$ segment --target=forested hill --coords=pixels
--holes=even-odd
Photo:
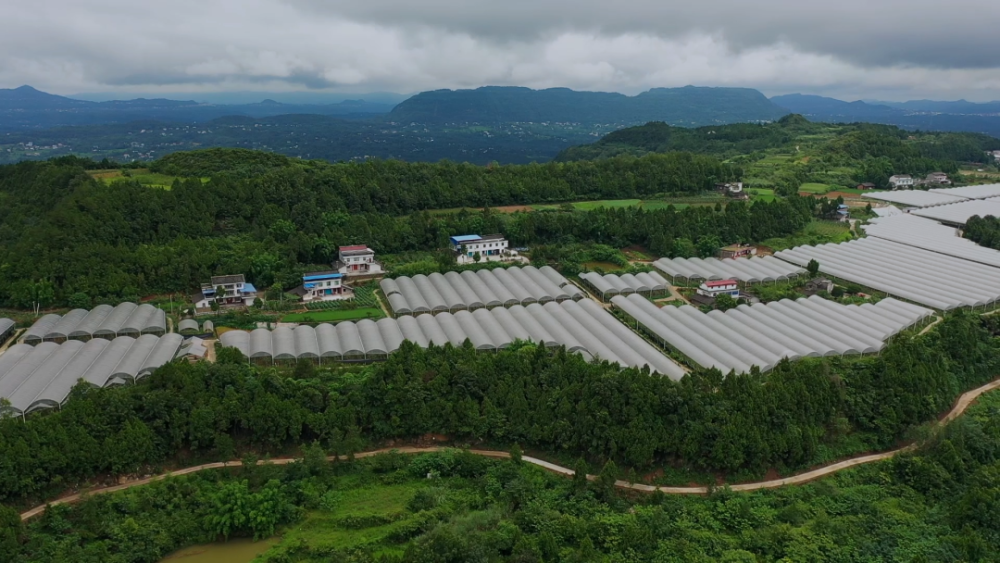
[[[734,124],[693,128],[676,127],[660,122],[618,130],[591,144],[572,147],[563,151],[556,157],[556,161],[589,160],[612,157],[624,154],[635,156],[651,153],[687,151],[718,156],[723,158],[797,145],[801,146],[804,141],[819,139],[832,148],[863,137],[876,137],[879,143],[893,149],[912,146],[912,150],[901,149],[914,155],[941,160],[968,162],[987,162],[985,151],[1000,148],[1000,139],[977,133],[934,133],[905,131],[893,126],[864,124],[838,125],[811,122],[799,115],[791,114],[773,123],[763,124]],[[860,158],[882,156],[877,146],[872,152],[858,154]]]
[[[1000,137],[1000,102],[974,103],[965,101],[943,102],[924,100],[904,102],[870,102],[858,101],[848,102],[816,95],[790,94],[770,98],[776,105],[794,113],[802,114],[812,120],[835,123],[866,122],[895,125],[910,130],[977,132]]]
[[[699,194],[717,182],[738,179],[742,170],[707,156],[678,153],[587,162],[484,167],[465,164],[386,161],[332,164],[246,150],[213,149],[194,153],[176,153],[153,163],[151,173],[174,175],[176,179],[160,177],[161,187],[151,187],[127,176],[106,182],[86,171],[111,166],[72,157],[0,167],[0,305],[26,307],[39,300],[47,304],[116,302],[153,294],[190,291],[210,275],[238,272],[263,288],[278,282],[293,288],[310,265],[329,264],[339,245],[365,243],[381,254],[445,249],[449,235],[462,232],[503,233],[516,246],[587,240],[622,247],[639,243],[665,255],[709,237],[723,237],[727,240],[760,240],[792,233],[808,220],[812,203],[780,201],[715,209],[711,206],[645,211],[638,208],[518,213],[453,213],[430,215],[421,210],[648,197],[660,194]]]
[[[459,123],[560,122],[612,124],[635,124],[653,120],[687,126],[750,121],[770,121],[789,113],[771,102],[757,90],[742,88],[713,88],[688,86],[681,88],[656,88],[631,97],[619,93],[581,92],[563,88],[536,90],[519,87],[484,87],[471,90],[440,90],[421,93],[397,105],[387,117],[391,120],[403,123]]]

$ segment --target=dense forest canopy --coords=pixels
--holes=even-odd
[[[1000,219],[991,215],[981,217],[977,215],[970,218],[966,223],[962,233],[964,237],[973,241],[982,246],[1000,250]]]
[[[173,155],[155,164],[156,169],[186,176],[212,175],[206,183],[197,177],[175,181],[171,189],[148,188],[126,178],[106,185],[91,178],[83,168],[96,165],[70,157],[49,162],[0,166],[0,266],[0,295],[7,306],[64,303],[75,293],[96,301],[114,301],[163,292],[188,291],[215,273],[245,273],[252,282],[266,288],[277,282],[293,288],[306,265],[330,263],[339,245],[364,243],[381,253],[436,250],[447,246],[447,237],[456,233],[503,233],[516,245],[589,241],[621,247],[640,243],[663,255],[690,255],[699,240],[751,242],[791,234],[808,222],[815,204],[812,199],[792,198],[775,201],[647,211],[635,208],[502,214],[490,211],[431,215],[422,209],[562,201],[577,199],[639,197],[665,192],[696,193],[740,172],[709,157],[679,153],[591,162],[486,168],[451,163],[421,164],[376,161],[336,165],[286,160],[272,154],[219,150]]]

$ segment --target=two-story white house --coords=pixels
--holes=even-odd
[[[384,273],[382,265],[375,258],[375,252],[365,245],[339,246],[338,259],[334,264],[334,269],[347,276],[372,275]]]
[[[891,189],[904,189],[913,187],[914,183],[914,179],[909,175],[894,175],[889,178],[889,185]]]
[[[335,271],[305,273],[302,277],[303,284],[292,291],[301,297],[304,302],[323,300],[333,300],[346,299],[353,296],[351,289],[344,284],[345,274]]]
[[[723,294],[729,295],[736,299],[739,295],[738,282],[733,278],[728,280],[723,280],[707,281],[701,284],[697,290],[697,294],[713,298]]]
[[[504,254],[508,248],[508,242],[501,234],[494,234],[485,236],[475,235],[460,235],[450,237],[450,242],[454,251],[465,256],[472,257],[477,253],[483,257],[498,256]]]
[[[213,276],[210,283],[202,285],[200,294],[196,294],[193,299],[196,308],[207,308],[211,306],[211,302],[215,301],[221,306],[248,306],[252,305],[257,296],[257,290],[253,285],[245,281],[244,274],[235,275]]]

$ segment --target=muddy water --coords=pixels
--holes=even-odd
[[[249,563],[258,555],[277,543],[277,538],[253,542],[248,539],[236,539],[221,543],[208,544],[186,548],[172,554],[163,559],[160,563]]]

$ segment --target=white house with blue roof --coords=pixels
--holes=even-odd
[[[472,258],[477,252],[481,257],[501,256],[508,250],[508,242],[502,235],[496,234],[483,236],[472,234],[474,235],[459,235],[450,237],[450,241],[453,249],[458,253]]]
[[[292,291],[301,297],[304,302],[315,301],[325,301],[347,299],[353,297],[353,291],[344,283],[345,275],[337,271],[309,272],[302,276],[303,284]]]
[[[212,301],[223,307],[232,306],[248,306],[252,305],[257,296],[257,291],[253,284],[246,282],[244,274],[233,275],[213,276],[210,282],[202,285],[200,293],[193,296],[193,301],[197,309],[210,308]]]

